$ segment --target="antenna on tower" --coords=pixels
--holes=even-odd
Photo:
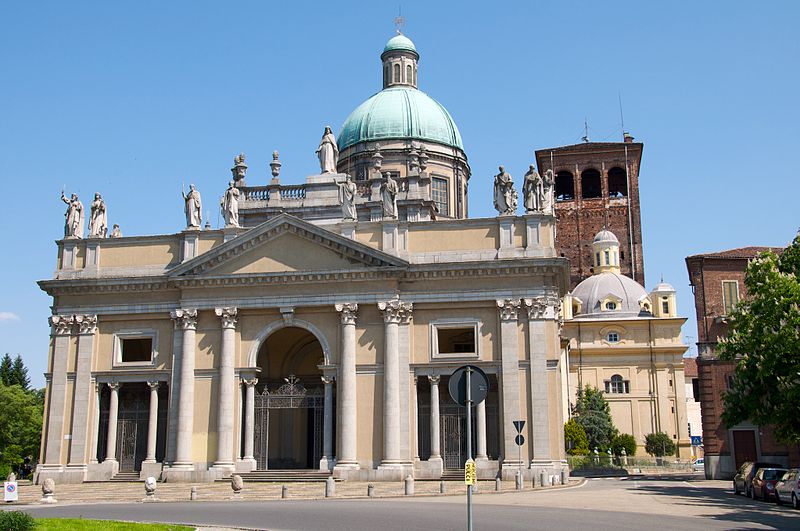
[[[624,118],[622,101],[621,96],[621,90],[618,94],[619,106],[621,122],[621,126],[623,141],[625,140],[625,135],[626,133],[624,123]]]
[[[588,143],[589,141],[588,121],[586,117],[585,119],[584,124],[584,131],[585,133],[582,139],[583,142]]]
[[[396,27],[396,31],[398,34],[402,34],[402,29],[405,25],[405,19],[402,15],[402,10],[401,6],[398,6],[398,16],[394,19],[394,23]]]

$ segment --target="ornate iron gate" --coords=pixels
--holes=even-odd
[[[269,444],[270,410],[308,409],[307,435],[308,439],[307,467],[316,469],[322,456],[324,400],[322,387],[317,387],[307,390],[294,375],[290,375],[283,384],[273,391],[269,392],[269,385],[265,386],[261,394],[255,396],[254,451],[258,469],[263,470],[273,468],[301,468],[297,464],[281,458],[269,459]]]
[[[121,393],[117,427],[117,454],[119,461],[119,470],[131,472],[140,470],[142,461],[146,458],[147,444],[147,433],[149,413],[149,404],[142,398],[140,389],[134,388]]]
[[[445,469],[460,469],[466,459],[465,437],[466,423],[462,415],[445,414],[440,416],[440,439],[443,443],[442,448],[442,456]]]

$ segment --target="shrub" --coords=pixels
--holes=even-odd
[[[21,511],[0,511],[0,528],[4,531],[29,531],[35,529],[36,525],[33,517],[26,513]]]
[[[645,449],[648,454],[658,457],[662,457],[675,454],[676,450],[676,446],[671,437],[663,432],[654,433],[648,434],[645,439]]]
[[[615,436],[611,443],[611,447],[613,454],[618,456],[622,454],[623,447],[627,456],[634,456],[636,451],[637,445],[635,438],[631,435],[622,433]]]
[[[589,453],[588,440],[584,428],[574,419],[570,419],[564,426],[565,443],[567,447],[567,453],[571,455],[586,455]]]

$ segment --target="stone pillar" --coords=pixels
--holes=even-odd
[[[235,333],[237,308],[227,307],[225,308],[216,308],[215,313],[221,319],[222,331],[222,340],[219,373],[219,391],[218,414],[218,435],[217,458],[214,464],[214,468],[219,468],[226,472],[231,471],[235,468],[233,447],[234,433],[234,399],[235,377],[234,367],[235,349]]]
[[[387,468],[395,468],[402,463],[400,447],[400,385],[399,362],[399,324],[409,320],[413,304],[394,299],[389,301],[377,303],[379,308],[383,313],[385,326],[384,353],[383,415],[383,458],[380,467]]]
[[[554,297],[537,297],[530,299],[523,299],[528,312],[529,328],[528,336],[530,357],[530,408],[531,416],[530,423],[532,450],[532,463],[543,464],[551,464],[551,446],[549,412],[550,406],[548,387],[546,339],[547,320],[558,319],[557,311],[558,299]]]
[[[180,378],[180,394],[178,400],[178,415],[176,445],[176,455],[172,468],[190,470],[194,469],[192,451],[194,396],[195,342],[195,335],[197,320],[197,309],[178,309],[171,312],[172,318],[176,321],[178,329],[182,330],[182,344]]]
[[[342,342],[338,375],[338,397],[339,421],[337,425],[338,431],[339,443],[337,448],[338,456],[335,469],[346,470],[358,469],[357,452],[357,393],[356,370],[356,347],[355,328],[358,305],[354,303],[335,304],[336,311],[340,313]]]
[[[70,343],[70,337],[74,321],[74,316],[55,315],[50,317],[51,333],[53,340],[53,352],[50,387],[48,395],[46,448],[44,455],[44,468],[50,468],[61,469],[62,461],[62,446],[64,438],[65,410],[67,379],[67,367]]]
[[[482,400],[476,407],[476,436],[477,434],[476,460],[488,461],[486,439],[486,400]]]
[[[324,409],[323,418],[324,422],[323,443],[323,456],[319,465],[321,470],[328,470],[332,467],[334,459],[333,450],[333,384],[334,378],[331,376],[324,376],[321,378],[324,385]]]
[[[440,446],[440,431],[439,392],[440,375],[430,375],[428,378],[431,386],[430,397],[430,461],[442,461]]]
[[[515,299],[496,300],[499,311],[500,323],[501,386],[502,420],[503,447],[502,472],[503,479],[511,479],[520,467],[519,450],[515,443],[516,431],[513,424],[513,420],[521,420],[519,388],[519,356],[518,323],[517,318],[521,300]],[[525,455],[526,451],[523,447],[520,455]]]
[[[256,466],[254,455],[254,400],[255,386],[258,380],[255,378],[242,380],[246,390],[245,402],[244,453],[243,461],[251,463],[254,470]]]
[[[106,461],[116,462],[117,431],[118,407],[118,394],[121,384],[118,382],[109,382],[108,385],[110,389],[109,411],[108,418],[107,443],[106,448]]]
[[[150,389],[150,399],[149,408],[148,427],[146,463],[156,463],[156,457],[157,428],[158,420],[158,393],[160,382],[156,380],[147,382]]]
[[[237,417],[237,426],[235,429],[235,447],[236,461],[238,462],[242,460],[242,445],[243,417],[244,406],[243,401],[243,385],[241,379],[237,378],[236,389],[237,394],[236,397],[238,414]]]
[[[99,439],[100,413],[101,396],[102,384],[95,382],[93,387],[94,393],[94,412],[91,443],[90,450],[91,453],[89,462],[93,464],[98,463],[97,455],[98,451]]]
[[[97,315],[75,315],[75,321],[78,325],[78,348],[76,366],[76,375],[74,387],[74,395],[72,415],[72,427],[69,466],[85,470],[87,461],[87,445],[89,434],[89,421],[90,405],[92,401],[91,392],[91,365],[93,352],[94,338],[97,328]]]

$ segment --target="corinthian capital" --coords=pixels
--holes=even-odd
[[[54,315],[49,318],[49,322],[51,326],[51,331],[52,335],[70,335],[75,319],[73,315]]]
[[[341,303],[335,305],[336,311],[340,313],[341,323],[345,325],[354,325],[356,321],[358,307],[358,303]]]
[[[223,307],[221,308],[215,308],[215,313],[221,320],[223,330],[224,329],[232,329],[236,327],[237,319],[238,309],[234,307]]]
[[[502,321],[512,321],[517,319],[519,308],[521,304],[519,299],[498,299],[496,303],[500,313],[500,317]]]
[[[192,330],[196,329],[197,321],[197,309],[176,309],[171,312],[171,317],[175,322],[176,327],[183,330]]]
[[[528,316],[529,320],[558,319],[560,308],[560,299],[552,296],[540,296],[536,297],[523,299],[524,304],[528,311]]]
[[[84,335],[91,335],[95,333],[97,329],[97,315],[75,315],[74,318],[75,322],[78,324],[79,330],[79,334]]]
[[[391,300],[378,303],[378,308],[383,313],[385,323],[395,323],[408,322],[411,318],[413,304],[409,302],[404,302],[398,299],[391,299]]]

